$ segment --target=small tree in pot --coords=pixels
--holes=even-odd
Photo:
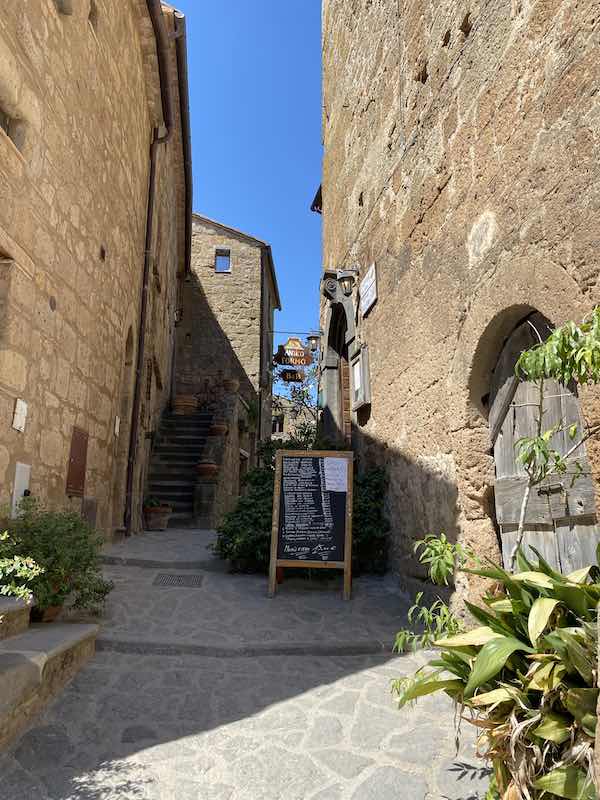
[[[152,497],[146,500],[144,504],[144,512],[146,527],[147,530],[166,530],[173,510],[171,506],[162,502],[156,498]]]

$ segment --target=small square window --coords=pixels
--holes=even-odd
[[[221,249],[217,249],[215,257],[215,272],[220,273],[225,273],[231,271],[231,257],[230,250]]]

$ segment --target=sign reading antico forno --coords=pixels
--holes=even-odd
[[[275,363],[282,366],[301,367],[311,366],[313,359],[311,353],[306,350],[299,338],[291,337],[285,345],[280,345],[274,359]]]

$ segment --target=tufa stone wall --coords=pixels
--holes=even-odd
[[[251,407],[257,424],[260,415],[259,439],[269,436],[271,428],[271,363],[273,352],[273,317],[276,304],[275,290],[265,265],[265,244],[253,238],[195,214],[193,220],[191,273],[184,285],[183,320],[178,329],[176,365],[178,394],[206,394],[206,386],[220,385],[223,379],[237,379],[240,384],[239,393]],[[230,272],[215,271],[216,250],[228,251],[230,255]]]
[[[325,151],[323,183],[325,268],[360,267],[361,278],[374,260],[377,264],[379,300],[364,320],[358,315],[357,337],[369,346],[372,399],[371,411],[354,414],[354,441],[362,463],[387,463],[392,478],[387,503],[393,526],[393,564],[397,570],[412,571],[411,542],[417,536],[444,531],[475,547],[481,555],[498,556],[493,517],[494,464],[491,455],[485,401],[491,374],[506,336],[531,310],[538,310],[554,323],[581,317],[600,299],[597,220],[600,207],[600,103],[596,89],[600,80],[600,17],[594,0],[494,0],[490,2],[382,0],[348,3],[343,0],[325,0],[323,8],[324,87],[323,128]],[[597,392],[584,392],[584,410],[590,420],[598,420]],[[598,476],[598,446],[587,448]],[[327,303],[323,300],[323,325],[327,318]]]
[[[74,425],[89,433],[85,490],[91,509],[97,506],[96,523],[107,532],[122,524],[126,468],[139,323],[149,177],[149,152],[153,128],[162,125],[154,37],[144,2],[104,0],[90,19],[88,0],[73,5],[73,14],[64,16],[55,0],[6,0],[0,34],[0,108],[10,123],[0,134],[0,492],[0,501],[11,500],[16,462],[31,465],[31,492],[55,505],[63,505],[71,438]],[[136,457],[134,523],[139,527],[148,433],[168,398],[177,296],[177,272],[183,270],[183,250],[176,217],[183,183],[180,133],[177,129],[168,145],[163,145],[158,155],[156,212],[153,236],[153,278],[150,291],[145,370],[153,372],[143,386],[144,409]],[[24,433],[11,428],[16,398],[27,401],[28,415]],[[171,55],[175,100],[177,81],[174,45]],[[116,417],[120,417],[120,435],[115,434]],[[165,23],[173,28],[169,11]]]

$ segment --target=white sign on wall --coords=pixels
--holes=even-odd
[[[20,432],[24,432],[25,430],[28,407],[26,402],[21,399],[17,399],[15,405],[12,428]]]
[[[377,288],[376,265],[373,263],[360,283],[359,294],[360,292],[360,307],[363,318],[377,301]]]
[[[29,489],[31,473],[31,465],[27,465],[19,462],[16,462],[15,473],[11,513],[12,518],[16,518],[19,505],[25,495],[25,491]]]

